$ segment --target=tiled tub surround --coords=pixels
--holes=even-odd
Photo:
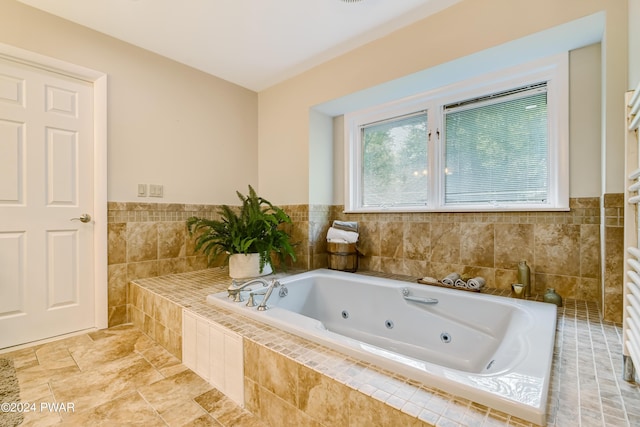
[[[230,281],[224,270],[215,268],[206,270],[146,279],[137,280],[130,285],[140,295],[147,294],[138,301],[161,298],[219,324],[244,337],[245,408],[273,426],[281,426],[284,419],[295,426],[388,426],[392,425],[471,426],[531,426],[531,424],[505,414],[363,363],[290,334],[212,306],[205,301],[207,295],[224,290]],[[621,330],[617,325],[601,321],[597,303],[566,299],[563,307],[559,309],[548,409],[548,426],[640,426],[640,393],[637,386],[621,381]],[[506,291],[496,290],[491,292],[506,294]]]
[[[600,253],[600,210],[598,198],[571,200],[571,211],[565,212],[438,213],[392,214],[345,214],[338,210],[332,216],[340,219],[358,221],[361,229],[361,249],[365,256],[361,258],[362,269],[415,276],[426,275],[442,278],[454,270],[466,277],[483,276],[492,287],[506,290],[517,280],[517,263],[525,259],[531,267],[532,287],[540,292],[551,284],[564,297],[599,302]]]
[[[454,270],[470,276],[482,275],[493,288],[506,289],[516,280],[516,264],[524,258],[532,268],[532,283],[540,293],[547,287],[555,287],[563,297],[602,303],[605,320],[622,322],[622,195],[605,195],[605,242],[600,239],[601,219],[599,198],[572,199],[570,212],[351,214],[343,214],[341,206],[315,205],[292,205],[282,206],[293,220],[293,241],[298,242],[296,267],[303,269],[327,267],[326,232],[332,219],[359,221],[361,234],[359,246],[364,255],[360,259],[360,269],[394,274],[443,276]],[[195,253],[185,226],[186,219],[193,215],[214,218],[217,205],[200,205],[108,202],[109,257],[109,326],[133,321],[127,309],[133,304],[127,294],[127,283],[132,280],[207,268],[206,257]],[[604,293],[601,288],[601,243],[604,247]]]
[[[511,414],[534,423],[544,424],[557,314],[555,305],[445,289],[392,279],[325,269],[319,269],[279,278],[282,294],[276,289],[268,300],[267,312],[232,301],[226,291],[207,296],[207,302],[325,346],[354,358],[433,386],[444,391]],[[193,328],[184,326],[183,343],[189,343]],[[193,351],[183,350],[183,361]]]
[[[376,214],[345,214],[341,206],[334,206],[329,218],[358,222],[360,226],[359,249],[365,254],[360,259],[360,269],[405,275],[443,277],[455,270],[467,277],[481,276],[486,278],[489,286],[507,290],[517,279],[517,265],[519,260],[526,260],[531,268],[532,285],[538,293],[549,287],[555,288],[562,297],[601,303],[607,321],[622,322],[622,213],[621,204],[616,202],[622,195],[605,195],[606,216],[604,293],[601,284],[601,211],[599,198],[578,198],[570,200],[570,211],[564,212],[433,213]],[[326,244],[321,232],[317,240],[312,242],[317,253],[326,252]],[[316,264],[312,268],[322,267]]]

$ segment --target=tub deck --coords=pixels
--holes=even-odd
[[[206,296],[225,289],[229,282],[226,272],[217,268],[213,269],[133,281],[135,292],[149,292],[219,324],[241,335],[247,340],[249,351],[265,348],[281,354],[297,363],[333,380],[352,391],[359,391],[361,395],[384,403],[389,412],[400,412],[426,425],[459,426],[533,426],[533,424],[504,413],[440,391],[398,375],[394,375],[288,333],[216,307],[206,302]],[[547,426],[640,426],[640,391],[637,386],[622,381],[622,362],[621,327],[601,321],[597,303],[566,299],[564,306],[558,310],[556,339],[547,411]],[[132,311],[143,310],[134,299]],[[506,291],[486,290],[493,294],[509,293]],[[378,408],[375,417],[387,417]],[[351,422],[365,411],[352,414]],[[291,414],[284,413],[279,415],[285,417]],[[394,280],[403,277],[394,275]],[[415,278],[404,278],[411,282]]]

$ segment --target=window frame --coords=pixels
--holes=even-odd
[[[519,211],[565,211],[569,209],[569,95],[568,51],[563,53],[502,70],[485,74],[463,81],[407,97],[346,114],[344,118],[345,178],[345,212],[464,212]],[[449,205],[445,204],[444,166],[445,160],[444,125],[443,120],[444,106],[534,84],[547,82],[549,188],[547,203]],[[361,128],[369,124],[414,113],[423,110],[427,111],[429,131],[432,135],[427,147],[429,172],[428,189],[428,201],[426,206],[397,206],[383,205],[379,207],[362,207],[362,153]]]

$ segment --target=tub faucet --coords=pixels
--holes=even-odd
[[[281,286],[280,282],[276,279],[272,279],[272,280],[260,304],[258,305],[257,310],[260,311],[264,311],[268,309],[268,307],[266,304],[272,293],[274,288]]]
[[[255,278],[247,281],[243,283],[233,280],[231,284],[227,289],[228,294],[229,298],[233,298],[234,302],[242,302],[243,300],[241,295],[241,291],[246,289],[249,286],[256,283],[261,283],[265,287],[270,286],[270,283],[266,279],[260,278]]]

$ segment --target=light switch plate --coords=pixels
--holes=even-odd
[[[159,197],[159,198],[163,197],[163,185],[151,184],[150,183],[149,190],[149,196],[152,197]]]
[[[146,197],[147,195],[147,185],[145,184],[138,184],[138,194],[137,192],[138,197]]]

